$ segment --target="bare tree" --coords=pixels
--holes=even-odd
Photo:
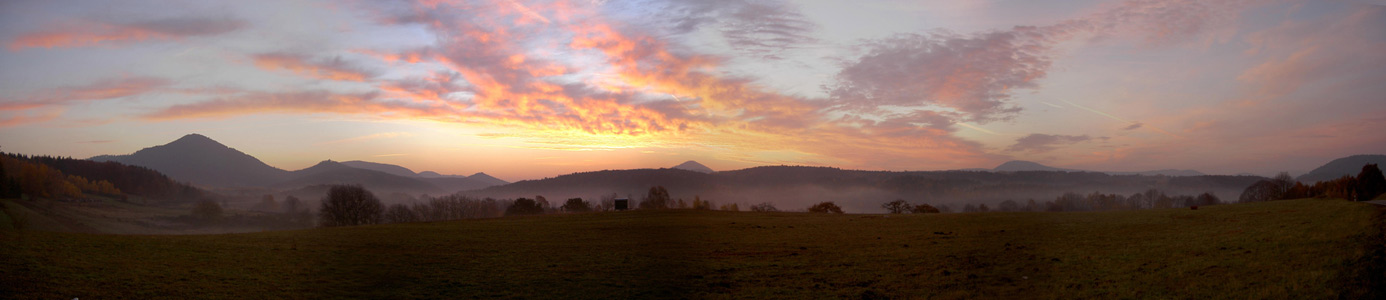
[[[1280,198],[1282,194],[1279,193],[1279,184],[1271,180],[1261,180],[1247,187],[1239,197],[1238,202],[1244,203],[1251,202],[1258,202],[1263,201],[1276,200]]]
[[[751,206],[750,210],[754,212],[777,212],[779,211],[772,203],[768,202],[764,202]]]
[[[380,201],[369,191],[359,185],[334,185],[329,189],[328,194],[323,200],[319,211],[320,225],[326,227],[377,224],[381,222],[384,208]]]
[[[882,204],[882,207],[892,214],[902,214],[908,212],[912,209],[912,205],[902,199],[898,199],[893,201]]]
[[[417,222],[420,218],[416,215],[414,211],[404,204],[397,203],[392,205],[385,211],[384,218],[386,223],[402,223]]]

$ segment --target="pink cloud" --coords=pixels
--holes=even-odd
[[[304,77],[331,80],[364,82],[374,75],[337,57],[329,59],[311,59],[305,55],[286,53],[264,53],[251,56],[256,66],[266,70],[282,70],[292,72]]]
[[[168,86],[172,83],[165,79],[149,77],[126,77],[99,81],[83,86],[66,87],[51,89],[26,97],[14,99],[4,99],[0,104],[0,111],[25,110],[56,105],[60,105],[75,101],[82,101],[112,99],[121,98],[138,95],[154,91]]]

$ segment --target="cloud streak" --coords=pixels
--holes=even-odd
[[[190,37],[218,35],[237,30],[246,26],[246,22],[230,19],[169,18],[148,21],[128,22],[107,22],[92,20],[80,20],[48,25],[45,29],[23,34],[11,40],[8,46],[11,51],[17,51],[29,48],[61,48],[88,47],[102,45],[114,45],[129,42],[152,40],[176,40]]]
[[[124,98],[154,91],[171,85],[170,81],[161,78],[145,77],[125,77],[98,81],[87,85],[55,88],[26,97],[11,99],[0,99],[0,111],[8,111],[25,110],[66,104],[77,101],[85,101]]]
[[[1088,135],[1056,135],[1035,133],[1017,139],[1016,143],[1007,148],[1007,151],[1014,152],[1042,153],[1052,151],[1063,145],[1069,145],[1092,140]]]

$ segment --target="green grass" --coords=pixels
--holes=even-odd
[[[1380,296],[1371,289],[1382,284],[1382,210],[1373,205],[1336,200],[1308,199],[1175,210],[1091,213],[1001,213],[885,216],[875,215],[815,215],[800,213],[743,213],[680,210],[582,214],[219,235],[179,236],[126,236],[0,230],[0,295],[17,299],[194,298],[537,298],[861,298],[874,295],[899,298],[1358,298]]]

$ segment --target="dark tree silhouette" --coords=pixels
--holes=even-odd
[[[384,221],[387,223],[403,223],[416,222],[420,219],[406,204],[397,203],[390,206],[384,213]]]
[[[1216,205],[1221,204],[1221,200],[1213,194],[1205,192],[1196,197],[1195,206],[1205,206]]]
[[[326,227],[377,224],[381,223],[384,207],[374,194],[359,185],[334,185],[329,189],[328,194],[323,200],[319,211],[320,225]]]
[[[505,213],[507,215],[534,215],[543,213],[544,209],[534,200],[526,198],[517,198],[507,209]]]
[[[592,210],[591,205],[587,202],[580,198],[569,198],[562,207],[563,210],[569,212],[588,212]]]
[[[842,214],[845,212],[837,205],[831,201],[827,201],[816,204],[808,208],[808,212],[813,213],[829,213]]]
[[[779,211],[772,203],[768,202],[764,202],[751,206],[750,210],[754,212],[777,212]]]
[[[913,206],[901,199],[898,199],[893,201],[882,204],[882,208],[886,209],[889,213],[894,214],[902,214],[908,212],[912,209]]]
[[[1271,180],[1274,184],[1274,192],[1275,198],[1271,199],[1272,200],[1290,199],[1286,197],[1296,181],[1286,172],[1280,172]]]
[[[639,209],[665,209],[669,208],[670,196],[667,190],[662,186],[655,186],[650,188],[649,192],[643,201],[639,205]]]
[[[1369,201],[1386,192],[1386,176],[1384,176],[1382,171],[1377,164],[1366,164],[1362,169],[1357,176],[1357,186],[1356,201]]]
[[[1276,200],[1282,196],[1279,189],[1280,185],[1271,180],[1261,180],[1246,188],[1240,196],[1238,202],[1243,203]]]

